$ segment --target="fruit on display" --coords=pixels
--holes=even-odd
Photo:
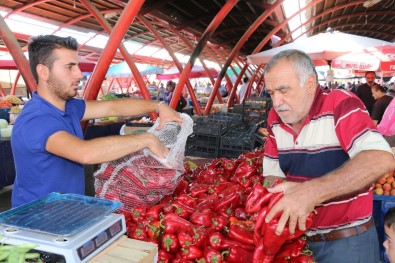
[[[377,182],[373,183],[374,194],[379,195],[390,195],[395,196],[395,182],[394,171],[390,171],[380,178],[379,178]]]

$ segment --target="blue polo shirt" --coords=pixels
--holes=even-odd
[[[66,102],[65,112],[58,109],[34,92],[33,97],[24,107],[20,115],[15,122],[12,134],[11,143],[16,171],[16,176],[12,193],[12,206],[16,207],[53,192],[84,194],[85,189],[84,170],[83,165],[49,153],[45,149],[48,138],[53,134],[60,131],[64,131],[83,139],[83,134],[80,122],[82,120],[85,110],[85,101],[80,99],[71,99]]]

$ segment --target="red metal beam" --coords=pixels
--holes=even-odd
[[[16,76],[10,92],[10,95],[15,95],[15,91],[16,91],[17,84],[21,75],[21,74],[19,70]]]
[[[138,19],[153,33],[160,42],[164,48],[168,51],[169,54],[172,58],[176,66],[181,73],[183,69],[181,64],[170,47],[159,33],[142,15],[138,15]],[[189,94],[190,94],[195,111],[195,114],[200,115],[201,115],[201,110],[200,108],[192,86],[188,80],[186,83],[188,90]],[[175,107],[172,108],[175,109]]]
[[[98,92],[105,77],[106,73],[117,50],[124,36],[135,17],[143,4],[144,0],[137,0],[133,1],[129,1],[125,7],[118,21],[110,35],[110,40],[105,47],[102,52],[97,65],[92,75],[89,79],[88,83],[86,87],[86,93],[84,94],[84,98],[89,100],[96,99]],[[82,3],[89,5],[91,3],[86,0],[81,0]]]
[[[179,78],[179,81],[175,89],[170,105],[172,107],[176,107],[177,104],[182,92],[183,87],[194,65],[196,60],[199,56],[207,42],[219,25],[236,4],[238,0],[228,0],[225,4],[217,14],[212,21],[208,26],[205,31],[202,35],[191,55],[188,62],[185,66]],[[214,94],[217,94],[218,100],[222,103],[222,98],[217,89],[216,91],[215,89]]]
[[[30,92],[37,91],[37,84],[31,72],[28,60],[24,55],[21,48],[14,35],[9,28],[2,16],[0,16],[0,38],[2,39],[9,51],[15,61],[15,63],[20,71],[25,82]]]
[[[227,60],[224,65],[219,75],[213,88],[213,92],[210,96],[204,112],[206,116],[211,109],[214,100],[214,96],[216,92],[217,92],[223,77],[225,74],[227,69],[238,52],[244,44],[252,34],[263,22],[272,12],[282,4],[283,0],[279,0],[268,9],[260,16],[256,20],[244,34],[235,46],[229,55]],[[232,102],[232,98],[234,97],[235,93],[235,87],[233,87],[232,91],[228,99],[228,106],[230,106]]]

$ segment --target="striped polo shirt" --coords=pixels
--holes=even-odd
[[[283,123],[281,119],[273,109],[269,112],[268,121],[268,127],[269,137],[266,144],[263,165],[263,175],[272,175],[286,178],[288,181],[301,182],[322,176],[336,169],[363,150],[381,150],[392,152],[388,144],[377,130],[364,105],[353,93],[342,90],[337,90],[327,93],[318,87],[315,96],[314,101],[304,125],[299,134],[295,133],[289,125]],[[366,221],[371,217],[373,204],[372,195],[372,189],[363,189],[357,193],[326,202],[315,207],[318,213],[308,234],[325,233],[332,230],[360,224]]]

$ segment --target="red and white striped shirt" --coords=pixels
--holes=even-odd
[[[269,137],[266,144],[263,165],[263,174],[284,177],[289,181],[299,182],[316,178],[336,169],[363,150],[380,150],[392,152],[388,144],[377,130],[362,102],[352,93],[342,90],[335,90],[326,94],[322,89],[318,87],[315,96],[314,101],[304,125],[298,135],[288,125],[283,123],[273,108],[268,115],[268,127]],[[335,229],[361,224],[371,218],[373,202],[371,189],[363,189],[359,192],[323,203],[315,207],[318,213],[308,234],[325,233]]]

